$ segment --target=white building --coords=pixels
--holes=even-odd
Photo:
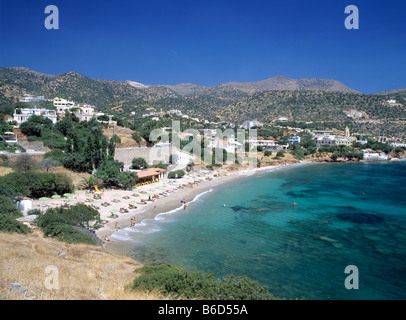
[[[293,135],[295,136],[291,136],[289,139],[289,143],[293,144],[296,143],[300,143],[301,139],[299,136]]]
[[[13,118],[17,123],[19,125],[24,122],[28,120],[31,116],[35,115],[42,116],[49,119],[55,124],[57,121],[57,115],[55,111],[46,109],[39,109],[35,108],[27,108],[19,109],[21,113],[18,114],[16,113],[13,114]]]
[[[278,144],[273,140],[269,140],[253,139],[249,139],[248,142],[251,146],[262,147],[267,149],[276,150],[284,150],[288,149],[289,145],[288,144],[284,145],[280,145]]]
[[[386,101],[388,102],[386,103],[392,104],[396,104],[396,100],[395,99],[391,99]]]
[[[84,104],[86,105],[75,105],[73,109],[75,114],[80,120],[81,121],[88,121],[94,117],[94,116],[98,116],[98,114],[94,113],[94,107],[90,105]]]
[[[347,137],[343,137],[332,135],[318,135],[314,137],[315,144],[316,142],[316,147],[318,148],[325,145],[342,145],[351,146],[352,140]]]
[[[97,116],[99,114],[95,114],[94,111],[95,110],[94,106],[87,104],[77,104],[72,101],[60,98],[56,97],[58,98],[55,98],[53,104],[55,108],[56,106],[57,112],[57,113],[64,114],[66,110],[73,112],[79,119],[81,121],[89,121],[93,116]]]
[[[391,146],[396,147],[406,147],[406,143],[390,143]]]
[[[171,109],[173,110],[169,110],[168,113],[175,114],[179,116],[183,115],[182,114],[182,111],[181,110]]]
[[[20,211],[22,211],[23,215],[26,215],[28,211],[32,210],[32,206],[33,200],[27,197],[22,197],[24,198],[17,198],[15,199],[16,203],[17,206]]]
[[[209,148],[220,148],[226,150],[227,153],[237,153],[238,150],[242,150],[243,146],[242,144],[234,139],[222,140],[218,139],[214,139],[210,141],[209,142],[207,146]]]
[[[369,161],[382,160],[388,160],[388,156],[387,154],[383,152],[379,153],[375,151],[367,150],[366,149],[363,153],[363,160]]]
[[[251,120],[249,121],[244,121],[242,125],[242,128],[247,129],[249,129],[253,127],[262,127],[263,125],[264,124],[256,120]]]
[[[55,99],[54,97],[53,103],[54,107],[56,107],[58,113],[64,113],[65,111],[66,110],[71,108],[76,104],[72,101],[61,98],[56,97]]]
[[[35,96],[35,97],[29,94],[24,94],[22,98],[21,97],[20,102],[33,102],[44,101],[45,99],[45,97],[43,96]]]
[[[286,117],[281,117],[276,120],[278,122],[287,122],[290,120]]]

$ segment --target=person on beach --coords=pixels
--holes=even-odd
[[[115,225],[116,230],[118,227],[118,223],[117,222],[114,223]]]

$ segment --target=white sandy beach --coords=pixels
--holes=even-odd
[[[135,218],[135,224],[139,224],[145,219],[153,219],[159,214],[163,214],[182,206],[181,201],[191,202],[199,195],[217,186],[229,183],[235,183],[237,180],[246,178],[256,174],[275,170],[299,164],[295,163],[229,172],[224,170],[214,171],[195,171],[185,175],[183,178],[174,180],[170,179],[162,179],[158,182],[138,187],[131,191],[127,190],[101,190],[101,199],[96,199],[93,193],[89,194],[85,191],[79,191],[71,195],[62,196],[61,199],[35,200],[33,203],[33,208],[41,208],[56,207],[65,204],[74,205],[80,203],[95,207],[99,212],[104,225],[96,231],[96,235],[103,240],[105,248],[115,253],[120,253],[120,249],[121,241],[117,241],[110,237],[114,232],[127,227],[131,226],[131,219]],[[127,212],[120,212],[120,208],[129,211]],[[134,205],[137,208],[129,208]]]

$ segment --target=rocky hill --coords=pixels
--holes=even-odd
[[[133,292],[124,288],[135,279],[134,270],[143,266],[128,257],[114,255],[101,247],[75,244],[69,244],[57,241],[50,238],[44,238],[41,232],[36,231],[27,235],[0,233],[0,298],[4,300],[142,300],[171,299],[155,293]],[[53,275],[58,275],[58,290],[46,289],[45,285],[47,276],[51,275],[51,270]]]
[[[403,130],[406,114],[406,90],[401,89],[370,95],[363,94],[346,86],[341,82],[330,79],[294,79],[278,76],[255,82],[231,82],[214,86],[208,86],[186,83],[174,85],[145,85],[132,81],[120,81],[92,79],[73,71],[58,75],[43,74],[26,68],[0,68],[0,104],[9,104],[16,103],[23,93],[30,93],[51,98],[57,96],[95,105],[98,110],[115,113],[130,118],[131,112],[135,112],[135,117],[140,117],[149,108],[166,111],[172,109],[179,109],[190,116],[206,119],[217,118],[238,123],[248,119],[256,119],[266,122],[285,116],[294,121],[330,121],[337,122],[350,121],[357,126],[353,128],[364,127],[366,131],[369,125],[358,125],[364,121],[379,121],[387,134]],[[385,102],[389,99],[397,99],[396,106]],[[348,114],[362,114],[361,118],[348,117]],[[393,121],[390,125],[382,122]],[[379,129],[377,135],[383,130]]]

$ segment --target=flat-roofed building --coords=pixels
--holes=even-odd
[[[19,125],[24,122],[28,120],[32,115],[42,116],[49,119],[55,124],[57,121],[57,115],[55,111],[53,110],[43,109],[39,109],[35,107],[36,108],[25,108],[19,109],[19,113],[15,113],[13,114],[13,118],[17,123]]]

